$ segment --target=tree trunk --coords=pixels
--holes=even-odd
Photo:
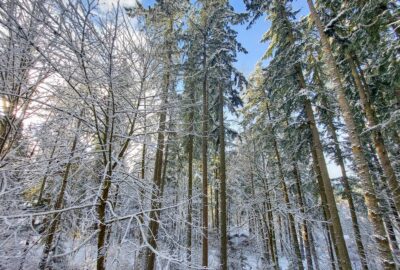
[[[269,245],[269,249],[271,253],[271,256],[274,269],[278,270],[280,269],[279,264],[277,247],[276,238],[276,231],[274,227],[274,219],[272,211],[271,202],[269,194],[268,180],[266,178],[262,178],[263,182],[263,186],[266,199],[264,203],[264,213],[262,213],[262,214],[266,228],[268,233]],[[262,155],[263,169],[266,170],[265,161],[264,155]],[[255,145],[253,145],[254,147],[255,149]]]
[[[390,217],[390,214],[392,214],[397,222],[398,215],[397,211],[393,211],[394,206],[389,195],[388,187],[386,183],[386,179],[383,174],[382,169],[379,165],[378,159],[375,152],[373,147],[368,143],[371,154],[372,159],[370,160],[369,165],[373,170],[378,171],[373,177],[374,181],[378,194],[381,194],[378,199],[379,199],[380,207],[387,233],[390,245],[391,245],[393,253],[394,254],[399,251],[399,246],[395,234],[393,223]]]
[[[227,209],[226,200],[227,202],[226,193],[226,174],[225,151],[225,138],[224,115],[224,97],[223,88],[219,85],[219,114],[218,112],[219,120],[219,143],[220,141],[219,150],[219,168],[220,192],[220,196],[221,226],[221,240],[220,244],[221,264],[221,270],[228,270],[228,259],[227,248],[228,250],[227,241]]]
[[[342,177],[342,181],[344,188],[344,192],[349,205],[349,209],[351,217],[353,230],[356,244],[357,248],[360,258],[362,269],[367,270],[368,266],[364,247],[362,241],[357,214],[354,203],[353,199],[352,192],[348,179],[343,157],[336,131],[336,128],[333,122],[333,117],[330,112],[327,112],[327,129],[333,141],[334,145],[334,152],[336,159],[341,171]],[[323,85],[318,71],[315,72],[316,77],[316,81],[322,91]],[[322,106],[326,108],[330,108],[329,107],[325,98],[322,98]]]
[[[169,135],[166,140],[166,144],[164,152],[163,165],[162,169],[161,184],[161,196],[162,194],[163,196],[165,187],[167,174],[168,163],[169,145],[170,142]]]
[[[142,208],[145,200],[145,191],[143,187],[145,182],[146,170],[146,154],[147,150],[146,137],[142,146],[141,161],[141,170],[140,177],[143,182],[141,187],[139,187],[140,205]],[[144,222],[143,213],[139,213],[138,216],[137,233],[139,240],[140,247],[143,243],[142,225]],[[143,249],[140,249],[135,256],[133,270],[140,270],[142,261],[140,260],[143,256]],[[143,90],[144,88],[145,76],[148,72],[145,72],[141,80],[140,87],[140,92],[143,93],[143,100],[144,112],[147,112],[146,99],[146,95]],[[144,115],[144,121],[143,126],[145,137],[147,135],[147,119]],[[140,106],[140,101],[138,103]]]
[[[271,252],[273,265],[276,270],[280,269],[278,256],[278,252],[276,240],[276,231],[274,225],[274,217],[272,213],[271,205],[270,200],[268,200],[266,205],[268,214],[266,215],[268,218],[267,220],[268,224],[268,228],[267,226],[269,239],[269,244]]]
[[[388,155],[388,152],[385,145],[382,133],[378,125],[378,121],[375,110],[371,105],[369,97],[370,92],[368,88],[367,90],[367,85],[363,84],[359,75],[355,64],[350,52],[346,51],[346,58],[350,66],[352,75],[354,79],[355,83],[360,99],[363,110],[366,116],[367,122],[367,126],[371,131],[371,135],[379,160],[381,166],[386,177],[397,211],[400,212],[400,187],[394,170]]]
[[[155,251],[157,248],[157,241],[159,225],[159,215],[160,201],[162,194],[161,192],[163,184],[162,178],[163,162],[163,158],[165,143],[165,135],[167,110],[168,96],[170,85],[172,58],[172,45],[170,40],[173,29],[173,19],[171,16],[168,20],[168,28],[165,35],[167,51],[167,55],[166,58],[167,64],[165,68],[163,82],[164,85],[162,95],[162,109],[160,114],[159,123],[156,154],[153,179],[154,187],[152,194],[151,203],[150,221],[149,223],[148,238],[147,242],[151,247],[147,247],[146,258],[146,270],[153,270],[155,265]]]
[[[315,270],[319,270],[320,269],[319,264],[318,258],[315,246],[315,243],[313,235],[312,229],[310,226],[309,229],[310,245],[313,259],[314,263],[314,268]],[[333,270],[335,269],[334,267]]]
[[[207,54],[206,43],[207,45],[206,35],[204,35],[203,52],[203,70],[204,74],[203,83],[203,101],[202,108],[203,106],[202,121],[202,266],[206,268],[208,267],[208,166],[208,160],[207,162],[208,154],[208,123],[209,119],[208,112],[208,85],[207,58]]]
[[[49,161],[47,165],[45,176],[43,177],[42,181],[38,198],[37,203],[37,205],[41,205],[42,203],[42,201],[43,195],[47,180],[47,175],[49,172],[50,167],[52,163],[52,161],[56,148],[58,140],[56,140],[54,145],[51,151],[50,158],[49,156]]]
[[[395,269],[393,258],[389,245],[388,240],[385,234],[385,229],[379,209],[378,202],[372,182],[371,176],[368,169],[368,165],[363,151],[354,120],[352,116],[350,107],[345,95],[345,90],[342,81],[341,75],[336,64],[329,41],[324,31],[323,25],[315,8],[312,0],[307,0],[308,5],[311,13],[311,16],[319,32],[321,42],[326,60],[336,87],[337,96],[339,105],[343,113],[343,117],[348,130],[352,146],[352,150],[357,167],[358,173],[363,184],[365,192],[365,201],[368,208],[369,218],[374,227],[375,239],[377,241],[380,254],[380,257],[385,269]],[[341,263],[344,269],[351,269],[350,261],[344,260],[341,255],[340,258]],[[343,253],[342,247],[340,247],[338,251]]]
[[[296,226],[293,214],[291,212],[291,205],[289,200],[289,196],[286,184],[281,161],[281,157],[279,151],[278,146],[275,135],[273,129],[271,131],[275,154],[277,161],[278,168],[281,185],[283,191],[284,199],[286,205],[289,211],[288,213],[289,223],[289,230],[296,257],[294,264],[298,266],[298,269],[303,270],[304,268],[302,262],[301,253],[300,249],[296,230]],[[268,105],[268,103],[266,103],[266,106],[269,120],[272,121]]]
[[[312,138],[312,147],[315,152],[316,162],[318,163],[322,184],[320,191],[325,193],[326,200],[329,211],[332,224],[335,246],[338,250],[337,256],[340,263],[344,270],[351,269],[351,264],[346,244],[345,242],[338,212],[332,187],[330,181],[326,163],[320,138],[310,100],[304,98],[304,106]],[[288,37],[290,43],[295,45],[295,40],[290,23],[287,18],[286,8],[282,3],[279,6],[278,14],[284,18],[288,28],[289,28]],[[298,82],[299,90],[303,89],[307,89],[307,85],[305,81],[301,65],[299,64],[295,64],[294,69]]]
[[[328,124],[328,129],[334,142],[335,148],[335,153],[337,161],[338,161],[342,176],[342,182],[344,187],[344,191],[349,207],[355,239],[356,244],[360,258],[362,269],[368,269],[367,259],[366,258],[365,249],[363,245],[362,240],[357,214],[354,203],[351,188],[348,179],[341,150],[339,146],[339,142],[337,137],[335,128],[331,120]]]
[[[55,213],[52,217],[48,231],[44,241],[44,246],[42,256],[39,265],[39,270],[44,270],[46,267],[49,254],[52,249],[53,241],[58,226],[60,222],[61,217],[61,213]],[[62,181],[60,190],[57,196],[54,206],[54,210],[59,210],[63,208],[64,195],[67,185],[72,165],[74,154],[78,142],[78,131],[75,136],[72,144],[69,159],[67,164],[65,170]],[[80,129],[81,121],[79,118],[77,125],[77,131]]]
[[[217,230],[218,231],[219,231],[220,225],[220,202],[219,198],[220,196],[219,191],[219,187],[217,186],[216,190],[215,191],[215,223]],[[216,176],[216,180],[217,179],[219,178],[218,174],[218,170],[216,168],[215,172]],[[216,184],[218,185],[218,183]]]
[[[325,198],[329,211],[326,211],[327,217],[331,222],[330,226],[332,228],[331,232],[334,243],[334,246],[337,250],[336,256],[338,257],[339,264],[344,270],[351,269],[351,264],[346,244],[344,239],[343,232],[336,204],[332,186],[331,185],[326,163],[323,153],[322,147],[311,104],[310,100],[305,100],[305,108],[312,137],[312,151],[318,165],[318,170],[317,177],[320,181],[319,186],[323,188],[321,195],[321,199],[325,194]],[[301,73],[298,72],[301,84],[305,84],[304,78]]]
[[[114,197],[111,203],[112,207],[112,211],[115,212],[116,207],[118,200],[119,190],[119,186],[117,183],[115,192]],[[109,243],[111,237],[112,231],[112,224],[111,224],[106,232],[106,238],[105,243]],[[106,253],[108,248],[106,245],[105,249],[105,253]]]
[[[264,257],[266,261],[267,262],[273,264],[274,264],[273,257],[273,251],[271,250],[269,233],[267,220],[266,219],[266,215],[262,213],[262,211],[261,210],[258,216],[257,217],[257,221],[258,219],[260,229],[259,229],[261,234],[264,246]]]
[[[106,241],[105,243],[106,238],[107,226],[105,223],[106,207],[106,203],[108,199],[109,191],[111,187],[112,167],[110,159],[108,166],[107,172],[102,185],[101,194],[99,200],[100,200],[99,204],[97,208],[98,220],[98,228],[99,232],[98,237],[97,248],[98,252],[97,257],[97,270],[104,270],[105,268],[106,246],[105,248]]]
[[[302,235],[302,236],[304,243],[305,254],[307,263],[307,268],[308,270],[312,270],[313,269],[312,258],[308,228],[307,223],[305,218],[305,216],[301,225]],[[298,202],[300,207],[300,211],[304,217],[305,213],[305,210],[304,203],[301,186],[301,179],[297,166],[297,164],[294,164],[293,171],[294,176],[296,181],[297,195]]]
[[[335,254],[331,239],[335,239],[334,235],[335,233],[330,222],[330,213],[329,209],[327,205],[327,201],[325,193],[325,191],[321,174],[317,160],[317,155],[315,149],[311,145],[311,151],[313,163],[313,168],[315,172],[320,195],[321,199],[322,210],[323,218],[327,223],[323,225],[327,233],[327,241],[329,253],[331,261],[332,269],[336,269]]]
[[[187,248],[187,259],[190,263],[191,259],[192,245],[192,213],[193,181],[193,147],[194,141],[193,134],[194,130],[193,126],[194,116],[194,109],[193,107],[195,103],[194,96],[194,91],[191,87],[190,91],[190,101],[191,103],[189,115],[189,129],[188,146],[187,151],[188,149],[188,195],[187,193],[188,198],[187,221],[187,237],[186,242]]]

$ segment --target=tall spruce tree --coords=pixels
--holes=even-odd
[[[265,34],[265,39],[271,42],[267,51],[265,57],[273,57],[269,68],[275,67],[274,76],[281,76],[285,69],[281,67],[287,67],[286,72],[291,80],[292,85],[289,86],[292,91],[300,92],[300,95],[305,95],[308,88],[301,65],[298,61],[301,57],[301,46],[296,46],[297,40],[301,38],[295,30],[295,24],[290,21],[295,15],[290,9],[288,5],[288,1],[275,1],[264,3],[261,1],[246,1],[248,9],[250,10],[254,17],[258,17],[265,12],[271,21],[271,29]],[[321,197],[326,197],[327,209],[326,207],[327,217],[332,221],[333,237],[338,253],[337,255],[339,263],[344,269],[351,269],[351,263],[349,257],[337,208],[333,191],[329,177],[320,137],[310,99],[305,96],[303,96],[302,100],[312,139],[312,151],[315,151],[315,155],[318,171],[317,175],[321,177],[321,182],[320,187]],[[280,85],[284,83],[280,80],[274,79],[279,84],[272,90],[277,91],[283,87]],[[283,92],[286,98],[291,95],[296,95],[295,92]]]

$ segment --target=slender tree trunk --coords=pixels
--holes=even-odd
[[[257,216],[254,210],[250,210],[249,214],[249,232],[250,234],[254,232],[256,232],[256,224],[255,217]],[[255,189],[254,180],[253,167],[254,166],[250,165],[250,175],[251,193],[253,197],[254,199],[255,197]]]
[[[119,186],[117,183],[115,192],[114,197],[111,203],[112,207],[112,211],[115,212],[116,207],[118,199],[119,191]],[[111,237],[112,231],[112,224],[111,224],[106,232],[106,238],[105,243],[109,243]],[[106,253],[108,248],[106,245],[105,249],[106,249],[105,253]]]
[[[362,240],[357,214],[354,203],[351,188],[348,179],[341,150],[339,146],[339,142],[337,137],[335,128],[332,121],[329,121],[328,125],[328,129],[334,142],[335,152],[336,158],[338,162],[341,171],[342,177],[342,181],[344,188],[344,192],[347,199],[349,205],[349,209],[351,217],[355,239],[356,244],[360,258],[362,269],[368,269],[368,266],[366,256],[365,249],[363,245]]]
[[[158,134],[156,155],[153,180],[154,184],[154,188],[152,194],[151,202],[150,223],[149,222],[148,242],[151,247],[152,248],[148,247],[147,251],[146,260],[146,270],[153,270],[155,263],[155,254],[153,250],[157,249],[157,240],[159,224],[159,209],[161,204],[160,200],[162,195],[161,191],[162,189],[162,180],[163,158],[165,139],[164,137],[166,117],[166,109],[164,106],[164,111],[161,112],[160,117],[159,129]],[[163,103],[165,107],[166,104],[166,96]],[[168,94],[165,92],[163,93],[166,95]]]
[[[142,147],[141,164],[141,178],[144,182],[145,177],[146,165],[146,150],[147,152],[146,138],[145,139]],[[144,111],[146,114],[147,110],[146,99],[146,94],[144,90],[144,85],[145,79],[143,78],[141,79],[140,88],[140,92],[143,93],[143,103]],[[144,118],[144,122],[143,124],[144,128],[144,132],[145,136],[147,136],[147,119],[145,115]],[[144,73],[147,74],[147,72]],[[142,191],[141,194],[142,196]]]
[[[105,222],[106,210],[106,204],[109,195],[109,191],[111,187],[112,171],[112,164],[110,159],[107,165],[108,168],[102,185],[101,194],[99,200],[100,200],[99,204],[97,208],[98,220],[98,231],[99,229],[97,247],[98,251],[97,258],[97,270],[105,270],[106,248],[106,241],[107,226]]]
[[[168,20],[168,28],[165,36],[166,40],[167,53],[166,60],[167,64],[164,71],[162,99],[162,109],[160,114],[159,123],[156,154],[153,179],[154,187],[151,200],[151,209],[147,243],[151,246],[147,248],[146,257],[146,270],[153,270],[155,265],[156,255],[154,251],[157,249],[157,241],[159,225],[159,209],[161,204],[160,200],[162,195],[161,191],[163,185],[162,180],[163,158],[165,143],[165,136],[167,113],[168,94],[170,86],[170,82],[172,61],[172,45],[170,40],[173,29],[173,19],[171,16]]]
[[[209,204],[210,210],[209,208],[210,213],[209,214],[211,218],[211,226],[213,232],[216,229],[215,224],[215,213],[214,190],[214,185],[211,183],[209,187]]]
[[[146,159],[146,145],[145,142],[142,146],[141,169],[141,180],[144,181],[145,181],[145,177]],[[145,223],[144,222],[143,215],[142,213],[139,213],[138,217],[139,223],[138,229],[139,243],[141,244],[143,243],[143,239],[141,231],[141,224]],[[140,187],[139,191],[140,195],[140,203],[143,204],[144,202],[145,195],[145,191],[144,188]],[[137,259],[134,261],[138,261]]]
[[[145,176],[146,160],[145,162],[146,158],[146,145],[147,144],[143,143],[142,148],[142,152],[141,169],[141,179],[144,180]]]
[[[305,108],[309,123],[312,135],[313,147],[315,153],[315,157],[319,166],[320,175],[325,192],[326,200],[328,206],[332,229],[334,242],[334,246],[338,249],[337,257],[340,265],[344,270],[351,269],[351,264],[343,234],[343,232],[336,204],[332,186],[331,185],[328,173],[326,162],[323,154],[321,141],[320,140],[318,131],[315,120],[310,101],[306,99],[305,104]]]
[[[123,144],[117,157],[117,161],[113,163],[112,153],[113,155],[113,142],[114,114],[115,112],[113,107],[113,114],[109,115],[109,108],[107,111],[105,122],[105,127],[104,138],[99,141],[107,145],[107,149],[104,149],[103,156],[103,162],[107,169],[104,178],[104,180],[101,184],[101,191],[96,210],[98,218],[97,224],[99,233],[98,232],[97,247],[97,261],[96,266],[97,270],[105,270],[106,248],[107,225],[105,221],[106,213],[106,207],[111,187],[112,175],[114,170],[117,166],[128,148],[130,140],[130,137],[133,133],[137,116],[137,113],[135,114],[128,133],[128,137]],[[138,100],[137,107],[139,107],[140,100]],[[101,131],[97,131],[99,135]]]
[[[280,269],[278,256],[278,252],[276,236],[276,231],[274,225],[274,216],[273,216],[270,202],[267,202],[268,220],[267,218],[268,224],[268,228],[267,226],[269,238],[269,244],[271,252],[273,265],[276,270]]]
[[[42,200],[45,187],[47,180],[47,175],[49,172],[50,167],[52,163],[52,161],[56,148],[56,147],[58,140],[57,141],[56,139],[55,144],[52,149],[51,152],[48,164],[47,163],[46,173],[42,180],[42,181],[38,198],[37,203],[37,205],[41,205],[42,204]]]
[[[393,258],[387,238],[385,234],[385,229],[379,209],[378,202],[372,182],[371,176],[368,169],[368,165],[363,151],[354,120],[352,116],[350,106],[345,95],[345,90],[342,81],[341,75],[335,61],[330,44],[326,35],[324,32],[324,28],[312,0],[307,0],[308,5],[311,13],[311,16],[319,32],[322,45],[329,69],[334,81],[339,105],[343,113],[343,117],[348,130],[352,146],[352,151],[355,158],[357,169],[365,190],[365,200],[368,210],[370,220],[374,227],[375,239],[377,241],[380,254],[381,261],[385,269],[395,269]],[[340,258],[341,263],[344,269],[351,269],[350,261],[344,261]],[[342,248],[339,248],[339,252],[343,252]]]
[[[396,237],[396,235],[392,221],[390,220],[390,216],[387,214],[383,214],[383,219],[386,227],[389,240],[390,243],[392,248],[393,253],[399,252],[399,246]]]
[[[72,143],[69,159],[67,164],[65,170],[62,181],[60,190],[57,196],[54,206],[54,210],[59,210],[63,208],[63,204],[65,192],[67,185],[71,168],[73,161],[72,162],[78,141],[78,133],[81,125],[81,121],[79,118],[77,125],[77,132]],[[46,267],[49,254],[52,249],[53,241],[57,229],[60,222],[61,217],[61,213],[55,213],[52,217],[44,242],[44,246],[42,256],[39,265],[39,270],[44,270]]]
[[[314,268],[315,270],[319,270],[320,269],[319,264],[318,258],[315,246],[315,241],[313,235],[312,229],[310,225],[309,230],[309,232],[310,246],[313,259],[314,263]],[[307,226],[308,228],[308,223]]]
[[[392,250],[395,255],[397,253],[395,252],[399,252],[399,247],[394,228],[393,223],[390,217],[390,202],[383,197],[383,195],[380,199],[381,210],[383,218],[383,221],[385,225],[388,238]],[[382,191],[386,188],[384,186],[381,188],[379,188],[382,193],[384,194],[387,193]],[[378,182],[378,178],[374,181]],[[379,183],[376,183],[378,187]]]
[[[374,168],[377,172],[380,178],[378,182],[375,176],[374,178],[375,182],[375,187],[376,185],[378,192],[376,193],[380,194],[384,193],[387,198],[387,200],[382,196],[379,197],[380,203],[381,201],[380,206],[385,205],[383,208],[387,210],[383,213],[390,213],[394,218],[397,224],[397,227],[400,228],[400,218],[399,214],[396,210],[396,208],[392,199],[390,195],[390,192],[388,187],[387,182],[381,167],[379,165],[378,159],[375,152],[373,147],[369,144],[368,144],[372,160],[370,161],[369,165]]]
[[[302,236],[304,243],[305,255],[307,263],[307,268],[308,270],[312,270],[313,269],[312,258],[308,228],[307,223],[305,218],[304,218],[301,225],[302,235]],[[304,203],[301,186],[301,179],[297,166],[297,164],[294,164],[293,171],[294,176],[296,181],[297,194],[298,200],[300,206],[300,210],[303,216],[305,215],[305,210]]]
[[[168,162],[169,148],[169,144],[170,142],[169,135],[166,140],[166,144],[164,152],[163,165],[162,169],[161,184],[161,196],[162,194],[163,196],[166,183],[167,175]]]
[[[255,223],[259,223],[259,230],[261,234],[264,246],[264,256],[266,263],[273,265],[274,269],[277,269],[275,251],[273,247],[275,239],[274,238],[270,232],[274,232],[270,228],[268,221],[268,211],[267,202],[264,202],[261,207],[255,209],[255,219],[256,217]],[[255,192],[254,177],[254,170],[255,170],[253,166],[251,166],[251,171],[250,175],[252,190],[252,194],[255,199],[256,194]],[[254,164],[258,163],[257,162],[256,157],[256,149],[254,141],[252,141],[253,147],[253,152],[254,154],[250,162]],[[267,186],[265,178],[263,179],[264,191],[268,202],[269,199]],[[263,156],[263,167],[265,170],[265,161]]]
[[[216,201],[215,210],[215,220],[217,231],[219,230],[220,226],[220,202],[219,198],[220,196],[219,187],[217,186],[216,190],[215,191],[215,203]],[[216,178],[217,179],[219,178],[218,173],[218,169],[215,170]],[[216,184],[218,185],[218,183]]]
[[[221,222],[221,239],[220,243],[221,265],[221,270],[228,270],[228,256],[227,252],[228,248],[227,243],[227,207],[226,200],[227,202],[226,193],[226,174],[225,151],[225,138],[224,115],[223,111],[224,107],[224,97],[223,88],[219,85],[219,114],[218,112],[219,120],[219,143],[220,141],[219,150],[219,156],[220,162],[219,171],[220,189],[221,189],[220,193],[221,199],[220,198]]]
[[[194,97],[194,93],[193,89],[190,89],[190,101],[191,103],[189,115],[189,129],[188,146],[187,151],[188,149],[188,195],[187,193],[188,198],[187,221],[187,259],[190,263],[191,260],[192,244],[192,213],[193,181],[193,146],[194,142],[193,133],[194,109],[193,107],[195,102]]]
[[[146,171],[146,160],[147,146],[146,142],[147,132],[147,119],[144,115],[144,121],[143,126],[145,137],[144,142],[142,146],[141,161],[141,168],[140,177],[143,182],[142,185],[146,184],[145,183]],[[140,247],[143,243],[142,225],[144,222],[143,213],[139,213],[138,216],[137,232],[139,240]],[[140,249],[135,256],[133,270],[142,270],[139,268],[143,266],[141,266],[144,249]],[[140,92],[143,93],[143,100],[144,112],[147,112],[146,95],[144,89],[145,76],[147,73],[145,68],[145,73],[141,80],[140,87]],[[140,201],[139,206],[140,204],[142,208],[145,201],[145,191],[143,187],[139,187]],[[140,104],[140,100],[138,103],[138,109]]]
[[[318,186],[321,199],[323,219],[329,223],[323,225],[327,233],[327,241],[329,253],[331,261],[332,269],[336,269],[335,254],[331,239],[335,239],[334,235],[335,233],[333,229],[332,224],[329,222],[331,218],[330,217],[330,212],[327,203],[323,181],[317,159],[317,155],[314,147],[311,146],[311,151],[313,163],[313,165],[316,176]]]
[[[285,204],[287,205],[289,211],[288,215],[289,221],[289,230],[296,257],[294,265],[297,265],[300,270],[304,269],[302,262],[301,253],[300,249],[296,230],[296,226],[293,214],[291,212],[291,206],[288,192],[286,184],[281,161],[281,157],[279,151],[278,146],[275,135],[272,129],[272,137],[274,147],[275,155],[277,162],[280,180],[283,192]],[[268,117],[271,122],[271,118],[269,109],[267,103],[267,109]]]
[[[274,264],[273,259],[273,251],[271,250],[269,233],[267,220],[266,219],[266,215],[261,213],[263,212],[261,211],[257,217],[257,219],[259,223],[259,229],[262,236],[262,238],[264,246],[264,254],[265,260],[269,263]]]
[[[305,257],[305,251],[304,240],[302,230],[302,224],[298,223],[300,224],[296,224],[296,228],[299,233],[299,246],[301,254],[301,257],[303,261]]]
[[[271,257],[274,269],[279,270],[280,268],[279,266],[278,255],[276,239],[276,231],[274,227],[274,217],[272,212],[271,201],[269,194],[268,180],[266,178],[262,178],[263,180],[263,186],[266,199],[264,203],[264,213],[262,214],[266,230],[267,230],[268,234],[266,237],[269,239],[269,248],[271,253]],[[266,168],[264,155],[262,155],[263,167],[264,171]],[[255,149],[255,145],[253,145],[254,147]]]
[[[321,193],[322,203],[325,199],[327,207],[325,211],[327,217],[331,222],[330,227],[335,249],[337,249],[336,254],[340,265],[344,270],[351,269],[351,264],[343,234],[339,216],[334,196],[333,189],[330,182],[326,162],[323,153],[322,146],[311,105],[310,100],[305,100],[305,108],[309,123],[309,125],[312,135],[312,151],[313,157],[318,165],[317,179],[319,180],[319,185],[321,189]],[[301,72],[300,81],[305,84],[304,79]]]
[[[284,238],[287,238],[283,236],[285,235],[286,236],[287,235],[285,231],[286,229],[285,223],[284,222],[282,216],[278,214],[277,216],[278,216],[279,239],[279,243],[280,253],[284,253]],[[278,251],[277,254],[279,254]],[[278,257],[279,259],[279,256]]]
[[[202,121],[202,194],[202,258],[202,266],[206,268],[208,267],[208,160],[208,123],[209,119],[208,112],[208,83],[207,60],[207,54],[206,43],[207,45],[206,35],[204,35],[203,52],[203,70],[204,74],[203,83],[203,101],[202,108],[203,106]]]

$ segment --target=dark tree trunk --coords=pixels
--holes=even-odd
[[[203,106],[202,119],[202,266],[206,268],[208,267],[208,160],[208,123],[209,119],[208,112],[208,88],[207,55],[207,48],[206,50],[207,39],[204,35],[203,52],[203,70],[204,74],[203,81],[203,101],[202,108]]]
[[[220,141],[219,150],[219,158],[220,160],[219,175],[221,194],[220,208],[221,212],[221,240],[220,244],[221,264],[221,270],[228,270],[228,257],[227,250],[228,252],[227,239],[227,208],[226,183],[226,175],[225,152],[225,138],[224,115],[223,111],[224,107],[224,97],[223,88],[219,85],[219,114],[218,112],[219,120],[219,143]]]
[[[49,254],[52,249],[53,242],[61,217],[61,213],[55,213],[52,217],[50,224],[45,236],[44,245],[42,256],[39,265],[39,270],[44,270],[46,267]],[[63,205],[65,192],[69,178],[69,175],[71,170],[72,162],[78,141],[78,132],[74,138],[71,148],[69,159],[65,169],[61,185],[60,190],[57,196],[53,209],[55,210],[59,210],[63,208]],[[79,118],[77,125],[77,130],[80,130],[81,121]]]

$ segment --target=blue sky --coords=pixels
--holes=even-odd
[[[254,68],[255,64],[261,59],[265,52],[268,44],[260,42],[264,33],[268,30],[270,23],[266,20],[266,16],[262,18],[259,18],[257,22],[248,30],[246,28],[248,24],[234,26],[234,28],[238,33],[238,40],[247,50],[249,54],[242,54],[238,55],[238,62],[236,63],[236,67],[247,76],[249,75]],[[308,10],[306,0],[293,0],[293,10],[299,10],[298,16],[301,17],[308,14]],[[245,6],[242,0],[230,0],[231,4],[237,12],[245,12]]]
[[[244,75],[248,76],[254,68],[256,64],[262,57],[267,48],[268,44],[260,42],[264,33],[268,30],[270,24],[269,23],[264,16],[263,18],[259,18],[256,22],[250,29],[246,29],[248,24],[241,25],[237,25],[233,27],[238,33],[238,40],[242,45],[248,52],[248,54],[238,54],[238,60],[236,66]],[[293,10],[299,10],[298,16],[301,17],[308,14],[308,10],[306,0],[293,0]],[[236,12],[245,12],[245,6],[242,0],[229,0],[231,4],[234,8]],[[146,6],[154,3],[154,0],[142,0],[142,3]]]

